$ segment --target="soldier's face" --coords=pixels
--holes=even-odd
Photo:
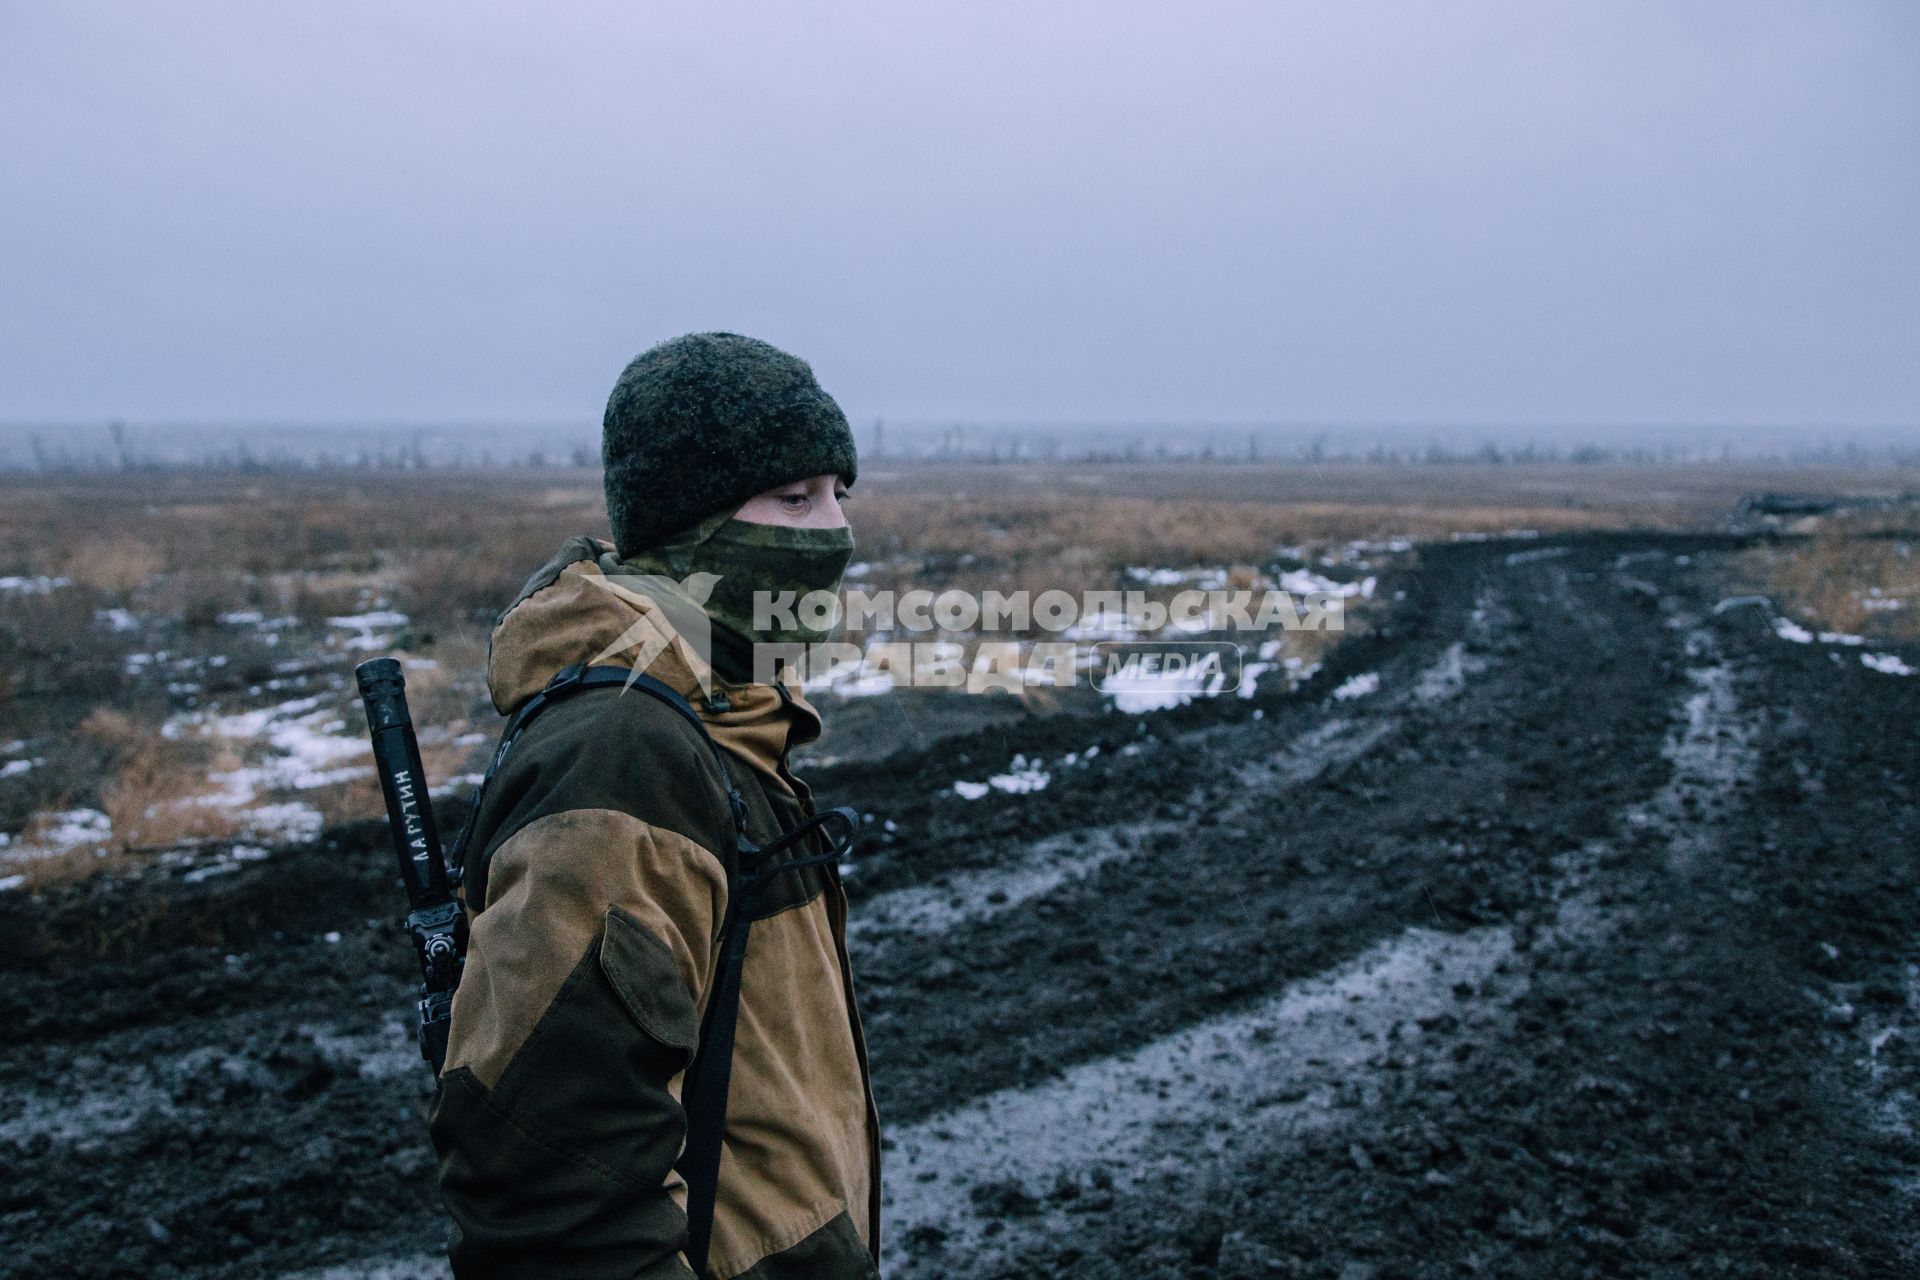
[[[735,514],[736,519],[750,523],[809,528],[833,528],[848,525],[848,520],[842,504],[848,492],[844,478],[834,474],[823,474],[777,486],[748,500]]]

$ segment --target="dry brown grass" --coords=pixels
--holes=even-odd
[[[130,714],[120,708],[105,705],[94,708],[76,727],[76,734],[109,750],[127,751],[132,749],[152,734],[150,728],[139,725]]]
[[[884,465],[863,474],[851,506],[862,561],[909,561],[930,585],[1025,585],[1044,574],[1065,588],[1104,584],[1119,565],[1262,563],[1280,547],[1398,536],[1441,537],[1456,533],[1710,523],[1746,493],[1766,489],[1889,491],[1920,485],[1920,474],[1802,467],[1407,466],[1197,463],[1112,465]],[[289,473],[275,476],[181,473],[0,477],[0,573],[65,575],[91,592],[193,620],[231,609],[257,608],[313,621],[385,603],[433,632],[484,628],[526,577],[569,535],[606,531],[598,474],[575,471]],[[48,619],[48,631],[75,619]]]
[[[239,828],[234,814],[218,801],[216,790],[206,781],[210,770],[201,759],[173,748],[166,740],[149,737],[125,757],[110,780],[100,787],[101,808],[112,822],[112,846],[124,850],[172,848],[201,841],[233,837]]]
[[[59,574],[103,593],[123,597],[148,583],[167,567],[167,559],[152,542],[129,534],[122,534],[109,538],[90,538],[75,544],[67,550],[60,563]]]
[[[238,829],[234,815],[216,801],[217,791],[207,780],[211,774],[238,762],[213,758],[202,743],[165,738],[119,709],[101,706],[79,726],[79,733],[106,749],[107,777],[97,788],[100,808],[110,820],[112,833],[108,848],[120,852],[175,847],[200,841],[233,837]]]
[[[91,591],[191,621],[235,609],[259,608],[315,621],[385,602],[440,628],[483,624],[565,537],[604,526],[598,482],[580,473],[460,473],[295,473],[269,478],[212,473],[0,477],[0,573],[63,575]]]
[[[1261,563],[1284,547],[1335,545],[1390,536],[1443,537],[1455,532],[1500,532],[1523,527],[1544,531],[1600,526],[1606,519],[1596,513],[1502,507],[1470,507],[1446,510],[1315,503],[1281,505],[1251,501],[1014,495],[933,502],[921,495],[899,494],[859,501],[851,508],[862,559],[894,559],[971,568],[976,576],[1019,574],[1038,568],[1056,569],[1070,578],[1104,578],[1126,565],[1173,567]]]
[[[1918,539],[1881,529],[1857,530],[1829,525],[1804,542],[1784,543],[1752,549],[1743,556],[1742,570],[1756,590],[1773,596],[1785,613],[1826,630],[1891,641],[1920,639],[1920,558],[1915,549]]]
[[[342,677],[360,655],[327,645],[327,618],[384,607],[411,617],[395,646],[438,663],[407,671],[417,722],[435,731],[424,744],[430,776],[442,779],[478,768],[498,727],[480,684],[491,618],[567,536],[606,532],[598,473],[551,471],[116,474],[0,477],[0,574],[64,576],[72,584],[53,592],[0,594],[0,713],[16,736],[55,741],[80,726],[86,781],[75,795],[16,791],[15,826],[25,812],[95,805],[114,820],[111,846],[16,865],[37,882],[112,865],[133,850],[232,836],[235,816],[206,803],[208,773],[235,765],[216,743],[161,740],[156,728],[176,703],[163,675],[117,685],[127,653],[157,646],[143,631],[116,638],[94,618],[110,606],[181,628],[166,643],[231,653],[226,673],[273,672],[280,659],[307,658]],[[1357,540],[1444,538],[1455,533],[1711,525],[1744,494],[1764,490],[1887,492],[1920,487],[1920,473],[1784,467],[1374,466],[1361,464],[901,465],[870,466],[849,509],[874,588],[1138,589],[1126,567],[1228,568],[1232,587],[1250,588],[1283,547],[1318,552]],[[1905,542],[1852,532],[1754,554],[1748,561],[1756,580],[1828,629],[1911,637],[1920,626],[1920,579]],[[300,791],[330,822],[379,813],[379,796],[370,778]],[[218,620],[236,609],[300,620],[271,648]],[[1337,635],[1288,633],[1283,653],[1311,664]],[[249,674],[207,695],[223,705],[266,675]],[[1910,600],[1902,610],[1869,609],[1872,588]],[[13,785],[37,788],[64,772],[49,768]],[[485,745],[451,741],[478,731]],[[1036,709],[1053,695],[1032,689]]]
[[[102,779],[91,787],[99,812],[107,817],[110,831],[99,838],[74,841],[60,837],[74,803],[72,794],[30,817],[18,838],[21,845],[56,850],[8,863],[7,872],[24,876],[27,887],[33,891],[132,866],[157,853],[235,836],[238,829],[236,816],[221,803],[208,775],[235,762],[216,758],[194,745],[163,738],[129,713],[102,706],[88,715],[75,731],[96,749],[102,762]]]

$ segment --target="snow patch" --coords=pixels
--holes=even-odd
[[[1315,594],[1340,598],[1357,598],[1371,599],[1377,586],[1377,578],[1373,575],[1354,582],[1340,582],[1305,569],[1297,569],[1282,573],[1278,579],[1279,588],[1293,595],[1306,595]]]
[[[1100,684],[1100,691],[1112,697],[1112,705],[1122,713],[1141,714],[1183,705],[1195,696],[1218,694],[1224,686],[1225,672],[1218,667],[1196,670],[1191,666],[1171,671],[1136,669],[1121,679],[1107,679]]]
[[[1037,762],[1030,763],[1024,755],[1016,755],[1011,762],[1009,772],[991,777],[984,783],[956,781],[953,789],[961,798],[970,800],[982,798],[991,790],[1009,794],[1027,794],[1045,789],[1050,780],[1050,774]]]
[[[77,808],[47,815],[28,828],[27,838],[0,846],[0,860],[16,863],[57,856],[83,847],[103,845],[112,835],[111,821],[105,813],[89,808]]]
[[[1370,672],[1350,677],[1335,689],[1332,695],[1335,700],[1346,701],[1374,694],[1380,689],[1381,678],[1378,672]]]
[[[1268,662],[1254,662],[1243,665],[1237,692],[1242,699],[1251,699],[1256,695],[1258,678],[1262,675],[1277,668],[1277,664]]]
[[[391,610],[375,610],[363,614],[331,617],[327,621],[331,627],[353,630],[355,634],[342,642],[342,647],[349,650],[376,650],[391,647],[393,640],[391,635],[378,634],[380,630],[402,627],[410,621],[407,615]]]
[[[0,594],[41,595],[51,594],[55,590],[70,585],[70,578],[41,576],[8,576],[0,577]]]
[[[347,734],[347,721],[332,711],[329,695],[319,694],[241,713],[219,716],[207,721],[194,716],[175,717],[162,728],[163,736],[178,737],[195,727],[225,738],[263,742],[273,753],[259,764],[214,775],[212,781],[224,787],[224,800],[237,805],[247,804],[258,791],[270,789],[305,790],[368,775],[371,748],[364,738]]]
[[[1800,644],[1811,644],[1817,639],[1820,643],[1852,647],[1865,645],[1865,638],[1860,635],[1830,631],[1813,632],[1788,618],[1778,616],[1773,620],[1776,633],[1781,639]]]
[[[244,813],[244,830],[251,838],[293,843],[305,843],[317,839],[324,827],[324,816],[311,805],[296,801],[257,806]]]
[[[1775,617],[1774,624],[1776,633],[1780,638],[1794,643],[1809,644],[1815,639],[1813,633],[1786,617]]]

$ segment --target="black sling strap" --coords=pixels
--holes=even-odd
[[[684,1094],[688,1123],[688,1138],[678,1166],[688,1188],[688,1242],[685,1253],[697,1276],[705,1277],[718,1183],[741,985],[750,929],[760,888],[775,875],[836,862],[851,848],[858,817],[851,809],[839,808],[820,813],[764,847],[756,847],[740,832],[740,868],[730,891],[721,958],[713,980],[699,1047]],[[773,864],[773,859],[817,832],[827,832],[829,851]]]
[[[563,669],[510,719],[477,791],[452,855],[457,867],[462,863],[476,824],[481,798],[514,742],[539,712],[561,699],[583,691],[610,688],[637,688],[674,709],[698,734],[714,758],[734,822],[737,868],[731,873],[719,964],[711,979],[699,1047],[682,1089],[688,1134],[677,1167],[687,1186],[688,1241],[684,1252],[697,1277],[705,1280],[717,1192],[743,969],[751,923],[760,888],[775,875],[839,862],[851,848],[859,819],[851,809],[837,808],[818,814],[764,847],[753,843],[746,829],[747,806],[728,769],[725,754],[691,704],[676,690],[653,677],[621,667],[576,664]],[[774,859],[819,832],[826,836],[828,851],[773,864]]]
[[[621,667],[574,664],[560,670],[543,689],[518,708],[502,732],[498,746],[473,796],[467,819],[450,852],[456,875],[462,875],[465,856],[477,822],[481,800],[510,748],[537,715],[555,702],[576,693],[608,688],[637,688],[671,707],[694,729],[712,754],[724,786],[739,842],[746,843],[745,804],[727,769],[723,750],[714,742],[699,714],[679,692],[656,678]]]

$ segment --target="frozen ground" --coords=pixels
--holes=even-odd
[[[1919,653],[1866,653],[1847,637],[1781,627],[1764,603],[1735,603],[1721,577],[1732,541],[1652,534],[1467,541],[1422,549],[1417,569],[1383,572],[1374,594],[1393,608],[1304,684],[1195,700],[1156,713],[1007,718],[927,748],[811,769],[816,793],[877,815],[849,870],[855,956],[887,1137],[887,1273],[903,1277],[1009,1277],[1898,1276],[1920,1274],[1920,878]],[[380,830],[367,823],[194,883],[167,877],[1,901],[0,1273],[395,1280],[444,1274],[422,1120],[427,1088],[399,1025],[409,993]],[[257,730],[278,768],[345,768],[308,740],[331,723],[287,707]]]

